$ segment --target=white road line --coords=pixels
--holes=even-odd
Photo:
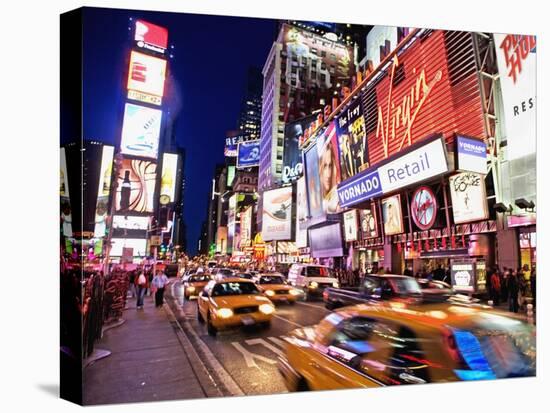
[[[268,337],[268,340],[272,341],[274,343],[278,346],[282,348],[286,348],[285,347],[284,341],[277,337]]]
[[[319,306],[303,302],[299,301],[295,302],[300,305],[301,305],[317,309],[320,309],[326,312],[330,312],[331,311],[327,309],[323,306]]]
[[[248,368],[254,367],[259,368],[254,359],[257,359],[265,362],[269,364],[276,364],[276,361],[266,357],[250,352],[243,347],[240,343],[236,342],[230,343],[234,346],[237,351],[239,351],[244,358]]]
[[[245,394],[239,386],[217,359],[208,347],[197,334],[189,323],[185,317],[183,321],[186,334],[190,334],[198,345],[208,364],[217,374],[219,378],[230,393],[235,396],[243,396]],[[175,302],[180,312],[185,314],[178,300],[176,298]],[[174,288],[175,284],[171,284],[171,288],[172,296],[175,297],[174,292]]]
[[[251,339],[244,341],[249,345],[254,345],[259,344],[264,346],[273,352],[282,357],[284,354],[282,351],[271,344],[267,342],[261,338],[257,338],[255,339]]]
[[[280,316],[276,315],[273,315],[273,317],[284,321],[294,325],[298,327],[305,327],[302,325],[297,323]]]

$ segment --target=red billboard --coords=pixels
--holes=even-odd
[[[447,143],[452,143],[455,131],[470,136],[484,137],[485,133],[479,82],[472,37],[471,33],[464,32],[434,30],[425,32],[407,49],[396,56],[384,75],[370,84],[362,97],[365,115],[368,140],[369,160],[371,166],[434,133],[442,133]]]
[[[139,47],[147,48],[159,52],[163,53],[168,44],[168,32],[166,28],[141,20],[137,20],[135,28],[135,40],[138,44]],[[162,49],[160,51],[156,48]]]

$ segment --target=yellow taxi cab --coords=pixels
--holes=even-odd
[[[269,327],[275,310],[273,303],[265,297],[251,280],[233,277],[218,278],[209,282],[198,297],[197,304],[197,317],[200,322],[206,322],[209,335],[215,336],[218,330],[231,327],[254,325]]]
[[[284,276],[278,273],[267,273],[258,275],[255,280],[258,288],[261,292],[273,302],[285,302],[293,305],[301,294],[301,291],[294,288],[286,283]]]
[[[514,377],[536,376],[536,340],[534,327],[511,315],[480,306],[475,307],[457,304],[435,304],[420,306],[408,306],[403,303],[389,303],[382,305],[359,305],[342,309],[329,315],[316,326],[296,330],[285,338],[285,357],[279,358],[279,369],[289,390],[294,391],[376,387],[392,385],[491,379]]]
[[[189,276],[183,284],[184,292],[184,297],[186,300],[191,298],[193,296],[198,296],[202,291],[207,284],[212,278],[210,274],[204,273],[196,273]]]

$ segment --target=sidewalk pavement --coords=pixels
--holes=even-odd
[[[123,314],[124,324],[105,331],[102,339],[96,343],[95,348],[109,350],[112,354],[87,366],[83,371],[83,397],[84,405],[139,402],[196,398],[201,398],[220,395],[214,383],[204,373],[202,364],[189,355],[189,343],[182,331],[178,331],[177,325],[166,303],[163,308],[154,308],[154,296],[145,296],[144,309],[136,310],[136,298],[128,298],[127,308]]]

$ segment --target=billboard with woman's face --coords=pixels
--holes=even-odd
[[[339,202],[338,204],[337,186],[340,182],[340,166],[338,160],[338,156],[336,128],[334,122],[331,122],[327,129],[317,139],[317,148],[319,159],[319,168],[320,190],[323,212],[326,214],[334,214],[340,212]]]
[[[321,194],[319,174],[319,161],[317,147],[313,145],[304,155],[306,178],[306,186],[310,218],[315,218],[323,216],[323,207],[321,199]]]

